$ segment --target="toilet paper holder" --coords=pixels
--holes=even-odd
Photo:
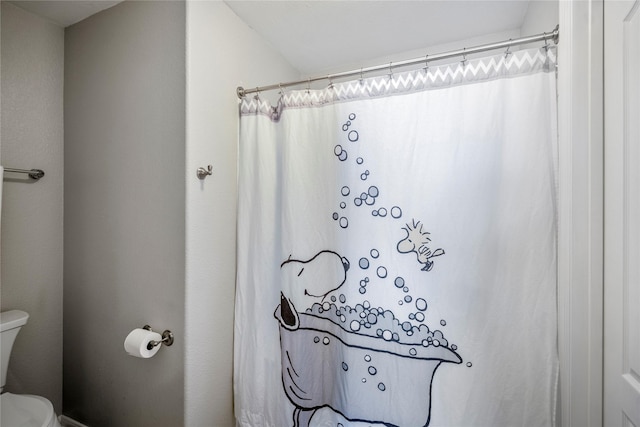
[[[171,346],[174,342],[174,338],[173,334],[170,330],[166,330],[161,334],[162,338],[160,341],[150,341],[147,346],[147,350],[150,350],[158,345],[163,344],[167,346]],[[142,329],[143,329],[153,332],[149,325],[145,325]]]

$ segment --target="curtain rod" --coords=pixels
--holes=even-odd
[[[411,59],[398,62],[369,67],[322,76],[313,77],[307,79],[258,87],[251,89],[244,89],[241,85],[237,89],[237,97],[242,98],[246,95],[253,93],[278,89],[310,83],[325,80],[330,80],[349,77],[382,70],[391,70],[398,67],[408,66],[420,64],[424,64],[428,61],[434,61],[461,56],[466,57],[466,55],[515,46],[534,42],[551,40],[557,45],[559,38],[559,25],[551,32],[530,36],[467,48]]]

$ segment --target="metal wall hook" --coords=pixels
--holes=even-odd
[[[207,176],[212,175],[212,165],[208,165],[206,169],[202,167],[199,167],[197,170],[197,176],[200,180],[204,180]]]
[[[148,345],[147,346],[147,350],[150,350],[155,347],[161,344],[163,344],[167,346],[171,346],[174,342],[174,338],[173,333],[169,330],[165,330],[162,334],[162,339],[159,341],[150,341]],[[142,329],[148,330],[153,332],[150,326],[149,325],[145,325]]]

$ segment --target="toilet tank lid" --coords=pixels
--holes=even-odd
[[[0,333],[14,328],[20,327],[26,324],[29,316],[29,314],[23,311],[19,310],[12,310],[0,313]]]

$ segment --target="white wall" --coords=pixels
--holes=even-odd
[[[271,82],[295,79],[299,74],[267,45],[222,2],[210,1],[187,1],[187,145],[186,176],[186,328],[185,379],[185,425],[192,427],[209,426],[222,427],[235,425],[233,413],[232,374],[236,251],[236,179],[238,111],[235,89],[238,85],[255,86]],[[200,182],[196,176],[196,168],[213,164],[213,175]]]
[[[551,32],[559,23],[559,0],[531,0],[529,4],[525,18],[520,30],[521,30],[521,36],[526,36],[538,34],[546,32]]]
[[[2,209],[1,252],[1,310],[20,309],[30,313],[29,321],[18,336],[13,349],[6,390],[16,393],[30,393],[44,396],[53,402],[56,411],[60,412],[62,403],[62,381],[63,203],[63,74],[64,30],[3,0],[1,27],[1,160],[4,167],[44,169],[46,176],[34,183],[25,175],[5,174]]]
[[[562,408],[561,426],[602,426],[603,306],[603,184],[604,180],[603,161],[604,150],[603,129],[603,24],[604,9],[603,0],[559,1],[560,41],[558,49],[559,188],[558,221],[558,296],[560,376]]]
[[[91,426],[180,426],[183,421],[184,358],[185,344],[184,326],[185,152],[185,2],[126,1],[67,28],[65,35],[65,165],[64,318],[64,415]],[[169,328],[175,335],[174,346],[162,348],[152,359],[133,358],[125,353],[122,342],[130,331],[147,324],[160,332]]]
[[[458,40],[449,43],[426,46],[420,49],[403,52],[399,52],[392,55],[372,58],[362,62],[345,64],[339,67],[319,70],[312,75],[318,76],[350,70],[357,70],[363,67],[375,66],[392,62],[396,62],[423,57],[427,54],[433,54],[447,52],[460,49],[467,47],[471,47],[519,37],[520,33],[519,29],[511,30],[488,34],[468,39]],[[430,60],[429,65],[434,65],[455,62],[456,58],[452,58],[435,62]],[[387,69],[379,72],[366,74],[365,77],[388,74]],[[487,53],[481,53],[466,56],[469,59],[486,56]],[[327,82],[322,82],[313,87],[327,87]],[[398,73],[404,71],[400,68],[394,68],[394,73]],[[415,65],[410,67],[406,68],[407,71],[416,69]],[[303,76],[300,78],[305,78],[308,76]]]

